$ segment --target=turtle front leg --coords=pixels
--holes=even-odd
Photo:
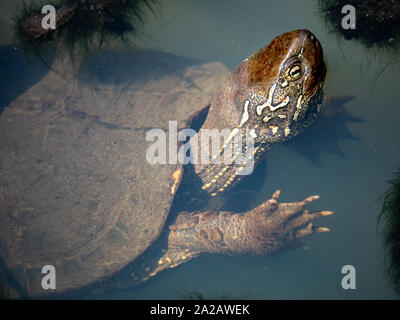
[[[289,247],[295,247],[299,245],[301,239],[314,233],[329,232],[329,228],[313,226],[312,221],[316,218],[333,214],[333,211],[324,211],[310,212],[305,208],[311,202],[320,198],[317,195],[311,196],[301,201],[293,203],[278,203],[280,192],[279,190],[273,194],[271,198],[262,204],[244,214],[240,219],[236,219],[241,222],[234,224],[227,235],[226,240],[233,254],[244,254],[263,255],[275,253]]]
[[[237,214],[229,212],[208,211],[192,213],[183,213],[179,214],[175,223],[170,226],[170,232],[168,238],[168,249],[158,262],[158,266],[149,275],[153,276],[163,269],[175,267],[196,257],[201,253],[212,253],[234,255],[244,254],[261,255],[276,253],[288,247],[296,246],[302,238],[314,233],[329,232],[329,228],[321,227],[314,227],[311,222],[316,218],[333,214],[333,211],[324,211],[310,212],[305,208],[307,204],[319,198],[319,196],[312,196],[296,203],[277,203],[281,191],[276,191],[269,200],[244,214]]]

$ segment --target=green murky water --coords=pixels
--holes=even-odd
[[[329,95],[354,95],[354,99],[345,105],[346,110],[359,121],[346,122],[345,126],[327,127],[322,136],[306,141],[313,146],[300,153],[290,146],[279,146],[269,153],[268,178],[259,194],[260,199],[266,199],[276,189],[282,189],[281,201],[296,201],[312,194],[319,194],[322,198],[311,205],[311,209],[334,210],[335,214],[320,221],[322,225],[331,228],[331,233],[314,235],[303,241],[310,249],[289,251],[275,256],[233,257],[207,255],[163,273],[137,288],[127,291],[115,291],[87,298],[150,299],[179,299],[185,290],[197,291],[211,298],[226,294],[261,299],[389,299],[397,298],[383,276],[383,251],[376,223],[387,181],[398,167],[400,150],[398,83],[400,68],[399,55],[369,50],[353,42],[338,41],[334,35],[330,34],[319,16],[314,1],[209,1],[196,1],[170,0],[162,4],[157,17],[149,17],[142,33],[134,42],[139,46],[144,46],[178,55],[208,61],[221,61],[232,69],[250,54],[267,43],[278,34],[294,29],[307,28],[315,34],[322,44],[328,67],[325,93]],[[15,4],[0,0],[3,46],[10,42],[9,18]],[[357,289],[344,291],[341,286],[341,267],[350,264],[357,270]],[[18,65],[24,64],[22,55],[16,51],[15,56],[7,54],[17,73]],[[2,83],[2,99],[7,101],[7,86],[13,91],[13,83]],[[35,65],[28,67],[38,69],[33,73],[39,75],[43,70]],[[24,81],[9,75],[14,82]],[[34,77],[28,81],[30,85],[35,81]]]

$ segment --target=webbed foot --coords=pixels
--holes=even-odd
[[[274,192],[271,198],[255,208],[242,215],[224,211],[207,211],[192,213],[182,212],[177,218],[175,223],[170,226],[170,232],[168,238],[168,248],[154,268],[149,271],[145,280],[163,270],[169,268],[173,268],[196,257],[202,253],[215,253],[233,255],[245,254],[264,255],[278,252],[285,248],[298,246],[301,239],[311,234],[331,231],[327,228],[313,226],[312,221],[316,218],[331,215],[333,211],[323,211],[309,212],[305,207],[313,201],[317,200],[319,196],[311,196],[301,201],[292,203],[279,203],[278,199],[280,194],[279,190]]]
[[[250,245],[249,252],[256,254],[267,254],[272,253],[289,246],[296,246],[301,239],[314,233],[329,232],[330,228],[313,226],[312,221],[316,218],[330,215],[334,212],[323,210],[324,211],[309,212],[305,207],[310,203],[318,199],[318,195],[308,197],[301,201],[292,203],[279,203],[278,200],[280,193],[280,189],[274,192],[271,198],[259,206],[246,213],[244,217],[247,223],[247,232],[245,236]]]
[[[255,208],[243,214],[221,211],[208,211],[189,214],[183,213],[178,216],[176,223],[172,226],[168,241],[170,247],[191,252],[201,253],[202,252],[228,254],[232,255],[241,254],[253,254],[257,255],[274,253],[286,247],[298,245],[301,239],[314,233],[329,232],[329,228],[313,226],[312,221],[316,218],[331,215],[332,211],[323,211],[309,212],[305,207],[310,203],[318,199],[316,195],[308,197],[301,201],[292,203],[278,203],[280,193],[278,189],[271,198]]]

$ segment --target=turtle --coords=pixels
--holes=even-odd
[[[256,165],[262,162],[270,148],[299,134],[317,119],[323,100],[322,89],[326,73],[321,44],[310,31],[303,29],[283,33],[245,60],[232,73],[220,62],[205,63],[147,49],[132,51],[103,51],[93,54],[86,67],[94,72],[71,78],[52,71],[12,102],[0,116],[0,182],[0,255],[8,272],[12,274],[20,295],[27,296],[61,294],[96,283],[113,275],[129,264],[137,264],[132,281],[140,283],[166,269],[173,268],[204,253],[267,255],[298,245],[301,239],[313,233],[328,232],[329,228],[312,226],[312,219],[333,214],[328,210],[309,212],[305,207],[319,197],[314,195],[294,203],[278,203],[279,190],[263,203],[243,213],[221,210],[221,204],[242,178],[251,161]],[[152,163],[147,156],[154,140],[149,139],[149,131],[167,132],[171,121],[175,122],[177,130],[188,128],[199,115],[206,115],[200,130],[188,140],[172,146],[173,152],[185,145],[189,147],[191,156],[212,150],[212,145],[193,142],[208,139],[207,131],[229,129],[229,134],[207,162],[185,164],[179,161]],[[237,137],[243,138],[239,149],[247,154],[242,161],[236,161],[236,152],[230,162],[213,160],[230,155],[229,144]],[[56,272],[56,287],[50,289],[43,285],[46,273],[45,266],[52,266]]]

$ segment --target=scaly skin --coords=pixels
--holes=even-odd
[[[211,130],[215,129],[222,130],[228,128],[233,132],[236,130],[243,136],[252,130],[254,139],[254,151],[248,154],[253,157],[256,166],[266,155],[268,150],[273,146],[286,141],[299,134],[314,122],[321,109],[322,97],[322,87],[325,79],[326,69],[323,59],[322,47],[316,38],[308,30],[297,30],[279,35],[267,46],[261,49],[240,64],[236,70],[221,84],[211,102],[210,109],[204,124],[198,134],[198,141],[208,140],[206,129]],[[243,168],[245,164],[227,163],[215,164],[208,160],[207,164],[195,164],[195,172],[202,182],[201,190],[213,197],[236,184],[242,176],[237,174],[237,170]],[[196,148],[199,155],[206,153],[209,146],[208,154],[212,154],[211,144],[202,146],[199,142],[197,146],[192,144],[192,148]],[[228,149],[225,145],[230,146],[234,139],[231,135],[229,143],[227,136],[218,153],[225,156]],[[247,150],[247,146],[243,146],[243,150]]]
[[[269,44],[244,61],[218,89],[213,99],[205,122],[197,136],[197,145],[192,142],[191,148],[196,148],[199,155],[209,147],[208,153],[212,156],[211,144],[202,146],[199,142],[206,137],[205,129],[236,129],[243,135],[254,129],[254,155],[255,166],[263,158],[271,147],[301,133],[303,129],[313,123],[321,109],[322,97],[322,88],[326,72],[321,46],[316,38],[307,30],[297,30],[280,35]],[[259,206],[243,214],[213,210],[191,213],[181,212],[170,227],[167,249],[155,265],[146,268],[145,276],[141,271],[141,278],[145,280],[167,268],[173,268],[203,253],[224,254],[232,255],[243,254],[263,255],[275,253],[287,247],[298,245],[300,239],[317,232],[328,232],[329,228],[313,227],[311,221],[317,217],[331,215],[331,211],[308,212],[304,206],[320,197],[312,196],[299,202],[278,204],[280,191],[276,191],[271,198]],[[194,171],[200,184],[190,190],[193,199],[208,199],[208,208],[213,208],[213,198],[237,183],[241,177],[236,170],[245,164],[226,163],[194,164]],[[232,136],[225,137],[217,154],[224,155],[227,151],[227,143]]]
[[[276,191],[271,198],[259,206],[243,214],[235,214],[228,212],[209,211],[192,213],[181,213],[177,218],[175,224],[171,225],[168,240],[168,249],[159,260],[157,266],[146,278],[153,276],[165,269],[175,267],[196,257],[202,253],[208,253],[234,255],[246,254],[255,255],[264,255],[276,253],[287,247],[298,245],[299,240],[313,233],[328,232],[329,228],[319,227],[313,227],[311,221],[316,218],[333,214],[333,211],[321,211],[309,213],[305,208],[307,204],[319,198],[319,196],[312,196],[295,203],[277,203],[281,191]]]

